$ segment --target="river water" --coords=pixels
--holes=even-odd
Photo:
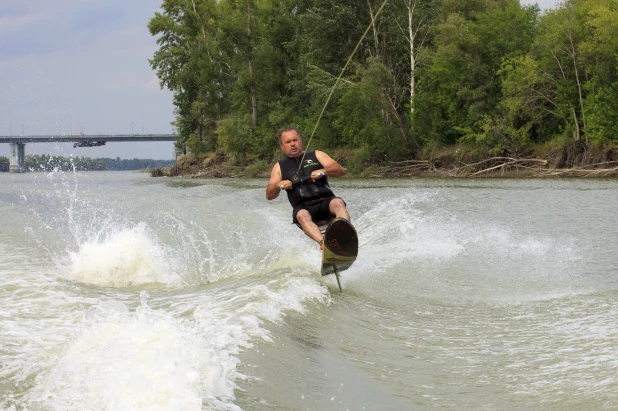
[[[617,180],[385,180],[338,179],[331,182],[336,193],[345,199],[360,236],[359,260],[342,277],[343,293],[339,292],[334,277],[319,277],[320,249],[291,224],[291,209],[284,197],[268,203],[264,195],[265,179],[178,180],[125,172],[0,174],[0,410],[393,410],[618,409],[618,224],[617,220],[618,184]]]

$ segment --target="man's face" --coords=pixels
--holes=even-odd
[[[280,145],[282,150],[287,157],[293,158],[297,157],[302,154],[302,141],[300,137],[294,130],[282,133]]]

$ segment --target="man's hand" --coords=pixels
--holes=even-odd
[[[312,180],[314,182],[321,178],[325,177],[325,173],[323,169],[321,170],[316,170],[312,172],[310,177]]]
[[[329,157],[326,153],[316,150],[315,153],[318,160],[322,165],[323,169],[317,171],[322,171],[329,177],[343,177],[346,173],[346,169],[343,167],[336,161]]]
[[[292,182],[289,180],[283,180],[278,183],[278,186],[280,190],[280,191],[287,190],[292,188]]]

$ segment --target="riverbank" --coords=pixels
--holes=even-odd
[[[349,177],[368,178],[448,177],[463,178],[549,178],[556,177],[589,178],[618,177],[618,147],[610,146],[591,146],[579,141],[561,148],[549,147],[536,147],[514,154],[495,156],[484,155],[478,152],[466,151],[461,147],[451,147],[433,151],[427,150],[416,159],[412,159],[377,163],[361,163],[356,160],[353,153],[348,151],[333,151],[330,155],[347,168]],[[180,157],[173,166],[166,168],[157,168],[150,170],[153,177],[167,176],[179,176],[187,178],[204,178],[269,177],[272,166],[277,160],[276,158],[268,162],[261,160],[242,165],[224,153],[218,152],[213,154],[197,156],[191,154]]]

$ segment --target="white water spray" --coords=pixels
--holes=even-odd
[[[95,285],[117,287],[124,287],[141,284],[160,283],[172,286],[179,286],[182,282],[181,278],[173,272],[174,262],[161,244],[157,242],[153,234],[148,231],[144,223],[131,228],[126,228],[109,232],[102,238],[94,238],[81,244],[77,252],[69,252],[70,262],[66,276],[71,280]]]

